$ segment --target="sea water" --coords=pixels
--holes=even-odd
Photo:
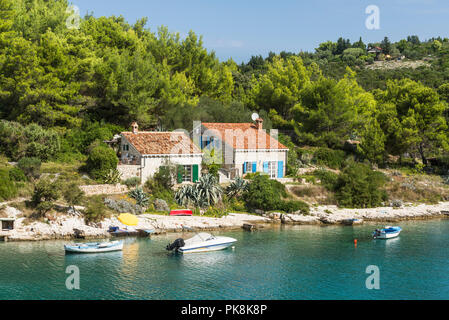
[[[384,240],[372,240],[371,233],[382,224],[367,224],[360,226],[275,226],[251,233],[243,231],[217,232],[212,234],[235,237],[238,241],[233,249],[206,253],[176,254],[165,251],[165,245],[179,237],[189,238],[195,234],[190,233],[155,236],[149,239],[127,238],[122,252],[65,255],[63,245],[71,241],[15,242],[0,243],[0,299],[449,299],[449,219],[396,223],[404,229],[399,238]],[[67,284],[73,268],[79,270],[79,289]],[[377,281],[378,289],[367,285],[373,278]],[[369,266],[378,267],[378,273],[373,274]],[[354,239],[358,240],[355,247]]]

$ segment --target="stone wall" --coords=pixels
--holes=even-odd
[[[128,187],[125,185],[117,184],[115,185],[105,184],[103,185],[92,185],[80,186],[80,189],[84,192],[86,196],[91,196],[95,195],[108,194],[108,195],[113,194],[120,194],[128,192]]]
[[[124,180],[135,177],[139,177],[141,176],[140,171],[140,166],[138,165],[118,165],[117,168],[121,175],[121,179]]]

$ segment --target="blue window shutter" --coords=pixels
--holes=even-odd
[[[284,168],[284,164],[283,161],[278,161],[278,178],[283,178],[284,173],[283,166]]]
[[[263,165],[263,171],[264,173],[268,173],[269,172],[268,169],[268,162],[264,162]]]
[[[253,173],[257,172],[257,162],[253,162],[252,165],[252,171]]]
[[[243,174],[245,174],[247,170],[247,164],[245,161],[243,164]]]

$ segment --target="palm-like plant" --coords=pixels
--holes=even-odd
[[[216,204],[221,198],[223,192],[222,188],[218,184],[216,179],[212,174],[207,174],[202,176],[195,185],[186,185],[181,188],[176,192],[175,197],[175,201],[180,205],[184,206],[190,204],[195,205],[193,206],[204,208]]]
[[[232,198],[241,194],[248,189],[248,181],[245,180],[240,177],[238,177],[226,188],[226,192],[229,198]]]
[[[217,179],[211,174],[206,174],[200,178],[195,186],[197,190],[199,199],[201,203],[197,203],[202,207],[207,206],[211,206],[217,203],[222,197],[223,191],[219,184],[217,183]]]
[[[137,204],[142,207],[146,207],[148,204],[150,199],[146,193],[139,187],[136,188],[129,192],[129,196],[134,199],[135,199]]]
[[[179,189],[178,190],[175,194],[175,200],[178,204],[182,206],[187,206],[191,201],[192,203],[193,189],[193,185],[185,185]]]

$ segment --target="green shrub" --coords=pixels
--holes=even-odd
[[[86,208],[84,212],[84,218],[86,223],[93,223],[100,222],[106,218],[110,216],[104,204],[103,199],[99,196],[97,196],[95,197],[90,198]]]
[[[328,190],[333,191],[336,185],[338,179],[338,175],[332,171],[321,169],[313,171],[313,175],[315,176],[321,180],[321,184]]]
[[[101,145],[93,148],[89,154],[88,158],[86,162],[86,167],[90,175],[95,179],[100,180],[105,178],[110,172],[110,170],[115,170],[118,163],[118,159],[114,150],[106,146]]]
[[[27,179],[24,173],[20,168],[14,167],[9,172],[9,176],[12,181],[26,181]]]
[[[387,179],[385,177],[382,173],[372,170],[368,165],[359,163],[351,163],[345,168],[339,176],[335,186],[336,198],[339,206],[353,208],[363,208],[380,206],[379,205],[388,198],[386,192],[383,188]]]
[[[337,169],[341,168],[344,162],[345,158],[345,152],[341,150],[334,150],[327,148],[319,148],[314,154],[314,161],[316,164],[326,166],[333,169]]]
[[[53,182],[48,178],[42,179],[35,185],[34,192],[32,196],[31,201],[33,205],[41,216],[53,208],[53,202],[59,199],[60,195],[60,184]]]
[[[131,177],[122,182],[124,184],[129,188],[136,187],[140,184],[140,178],[138,177]]]
[[[218,218],[220,218],[227,215],[227,212],[221,208],[215,207],[208,207],[208,208],[203,214],[203,216],[213,217]]]
[[[308,204],[302,201],[291,200],[289,201],[281,201],[278,209],[288,213],[291,213],[300,211],[301,214],[309,214],[310,212],[310,208]]]
[[[75,210],[74,206],[80,204],[84,197],[84,193],[79,187],[76,183],[69,183],[64,187],[63,191],[63,195],[64,199],[67,202],[68,206],[69,204],[72,208],[74,212]]]
[[[10,171],[6,168],[0,168],[0,200],[8,200],[13,198],[16,196],[18,191],[16,186],[14,182],[10,177]]]
[[[281,200],[281,196],[287,196],[287,193],[283,184],[275,180],[271,180],[267,175],[258,175],[253,178],[250,183],[246,191],[242,194],[242,198],[245,203],[247,208],[251,210],[258,209],[265,210],[263,211],[275,210],[279,208]]]
[[[24,157],[19,160],[17,165],[20,170],[22,170],[27,177],[37,179],[35,178],[39,178],[41,169],[41,160],[37,158],[33,157]]]
[[[4,120],[0,120],[0,152],[15,160],[25,157],[36,157],[43,161],[54,158],[60,150],[60,136],[54,129],[45,129],[34,123],[24,126],[19,123]]]
[[[160,167],[158,171],[151,178],[146,181],[144,186],[147,191],[152,194],[153,198],[160,199],[164,200],[171,204],[175,204],[174,197],[174,192],[172,188],[176,179],[177,170],[176,166],[168,164]]]

